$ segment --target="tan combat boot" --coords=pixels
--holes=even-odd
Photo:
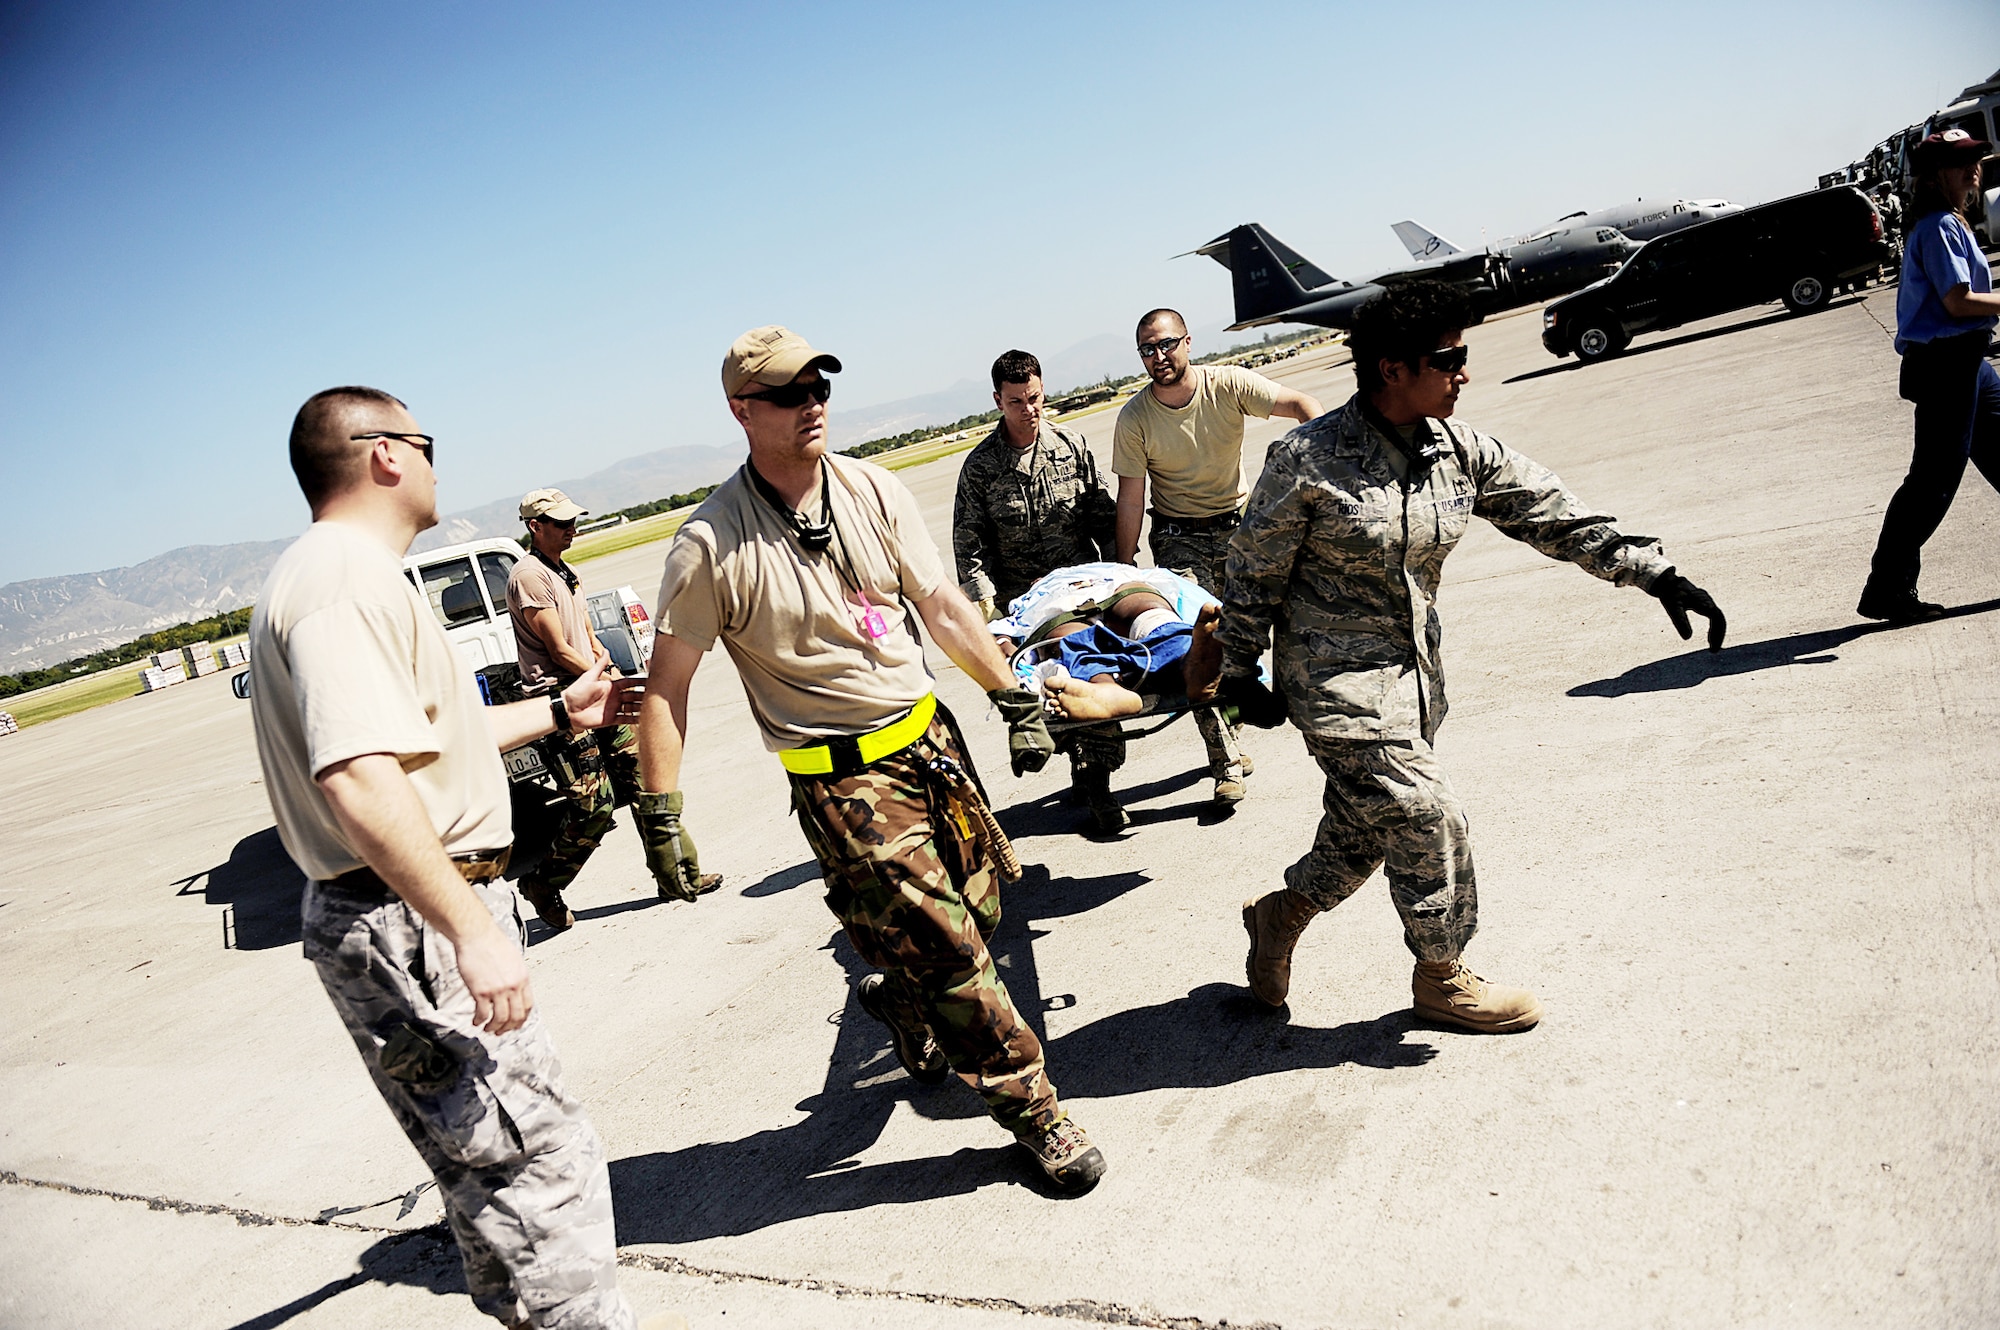
[[[1424,1019],[1482,1033],[1501,1033],[1525,1030],[1537,1024],[1543,1015],[1540,1001],[1528,990],[1488,983],[1455,959],[1447,962],[1417,962],[1412,981],[1415,1013]]]
[[[1093,1145],[1082,1127],[1066,1116],[1045,1130],[1030,1129],[1016,1140],[1034,1158],[1036,1163],[1059,1191],[1071,1195],[1081,1194],[1094,1187],[1105,1171],[1105,1161],[1099,1149]]]
[[[1246,961],[1246,973],[1250,990],[1255,999],[1274,1009],[1283,1006],[1288,995],[1293,951],[1302,932],[1321,909],[1301,893],[1285,888],[1244,903],[1241,916],[1251,942]]]

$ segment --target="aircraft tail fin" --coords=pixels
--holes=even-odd
[[[1307,302],[1309,290],[1335,283],[1334,278],[1271,235],[1258,223],[1244,224],[1190,252],[1210,257],[1230,270],[1233,279],[1235,318],[1232,329],[1278,321],[1278,316]]]
[[[1400,241],[1404,244],[1412,259],[1419,261],[1461,253],[1460,248],[1412,220],[1404,220],[1392,224],[1392,229]]]

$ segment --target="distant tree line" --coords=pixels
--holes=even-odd
[[[43,669],[30,670],[10,675],[0,675],[0,699],[133,662],[152,654],[192,644],[236,636],[246,632],[254,607],[246,606],[211,617],[179,624],[143,635],[127,643]]]

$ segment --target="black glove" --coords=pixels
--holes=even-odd
[[[1681,638],[1686,641],[1692,637],[1692,627],[1688,614],[1690,610],[1708,619],[1707,639],[1710,652],[1718,652],[1722,649],[1726,628],[1725,616],[1710,595],[1670,568],[1659,576],[1649,590],[1661,603]]]
[[[1220,682],[1217,697],[1218,704],[1233,707],[1240,723],[1268,729],[1282,726],[1288,718],[1288,707],[1284,698],[1274,693],[1254,674],[1224,675]]]
[[[1012,770],[1016,776],[1041,770],[1057,749],[1046,725],[1042,699],[1025,687],[992,690],[988,696],[1009,728],[1009,747]]]
[[[681,825],[682,792],[657,793],[641,791],[633,806],[646,864],[654,876],[659,896],[663,899],[691,901],[721,885],[721,876],[700,873],[697,850],[691,837]]]

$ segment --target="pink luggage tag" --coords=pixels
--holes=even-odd
[[[871,641],[878,641],[888,634],[888,625],[879,608],[866,600],[857,592],[855,596],[856,607],[862,612],[858,615],[861,629]]]

